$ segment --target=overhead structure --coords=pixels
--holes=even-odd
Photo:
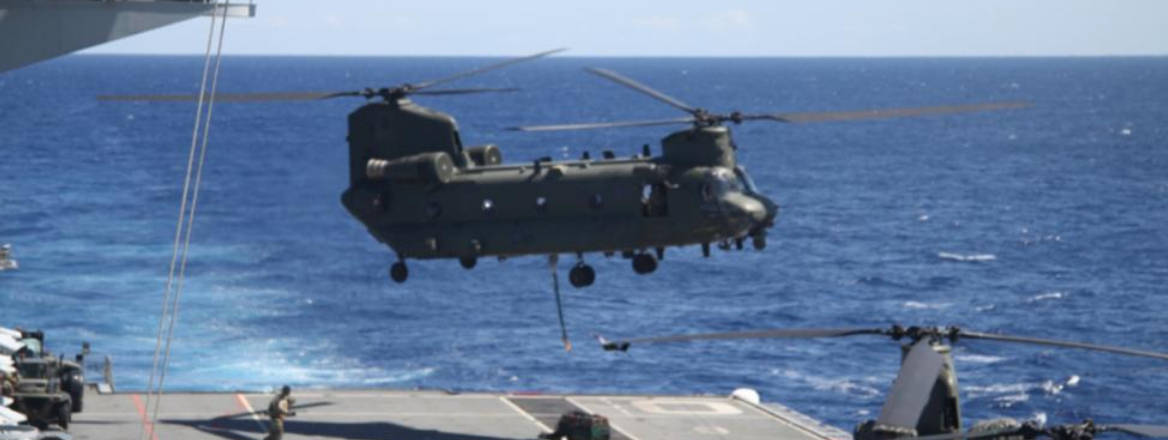
[[[228,4],[205,0],[145,0],[123,1],[61,0],[0,0],[0,42],[0,73],[97,45],[200,16],[214,13],[231,17],[253,17],[257,8],[251,3]]]

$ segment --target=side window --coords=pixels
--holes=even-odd
[[[642,198],[643,214],[648,217],[662,217],[668,214],[667,186],[663,183],[655,183],[651,184],[646,184],[643,188]]]

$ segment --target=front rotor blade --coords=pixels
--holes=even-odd
[[[412,92],[412,94],[419,95],[455,95],[481,93],[504,92],[514,92],[520,90],[517,88],[466,88],[462,89],[451,89],[427,90]]]
[[[1157,438],[1168,438],[1168,426],[1162,425],[1146,425],[1124,424],[1106,425],[1101,428],[1105,430],[1115,430],[1146,437]]]
[[[254,93],[218,93],[214,95],[215,101],[224,102],[252,102],[275,101],[314,100],[348,96],[362,96],[362,92],[349,91],[347,92],[276,92]],[[100,101],[158,101],[169,102],[198,101],[199,95],[192,94],[156,94],[154,95],[100,95],[96,98]],[[203,99],[210,99],[209,95]]]
[[[508,127],[507,130],[514,131],[527,131],[529,132],[546,131],[576,130],[606,128],[623,127],[650,126],[680,124],[681,123],[693,123],[696,119],[692,117],[677,118],[658,120],[606,122],[546,125]]]
[[[633,343],[641,344],[646,343],[679,342],[702,340],[768,339],[791,339],[837,337],[868,334],[883,334],[887,331],[883,329],[857,328],[839,328],[835,329],[782,329],[751,331],[677,335],[631,339],[609,343],[627,346]]]
[[[517,63],[531,60],[567,50],[565,47],[551,50],[525,56],[508,59],[503,61],[464,72],[433,80],[418,83],[412,85],[412,90],[418,90],[436,85],[479,74]]]
[[[646,94],[677,108],[692,114],[698,114],[699,110],[674,98],[624,76],[618,74],[609,70],[597,68],[587,68],[586,70]]]
[[[766,119],[790,123],[805,123],[861,120],[948,114],[1022,108],[1030,105],[1024,102],[991,102],[978,104],[905,108],[875,109],[868,110],[829,112],[806,112],[746,115],[741,116],[743,120],[754,119]]]
[[[1017,336],[983,333],[959,330],[957,335],[962,338],[990,340],[1021,343],[1040,345],[1082,349],[1114,353],[1134,356],[1155,358],[1157,359],[1168,360],[1168,353],[1164,353],[1130,349],[1121,347],[1091,344],[1085,343]]]
[[[903,362],[898,375],[877,419],[877,424],[910,428],[915,428],[928,401],[935,383],[944,363],[944,358],[933,349],[926,338],[914,344]]]

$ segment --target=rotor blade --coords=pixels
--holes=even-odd
[[[1101,427],[1102,430],[1116,430],[1140,436],[1155,438],[1168,438],[1168,426],[1162,425],[1146,425],[1124,424],[1116,424],[1112,425],[1106,425]]]
[[[958,336],[962,338],[990,340],[1031,344],[1071,348],[1075,348],[1120,354],[1168,360],[1168,353],[1164,353],[1130,349],[1121,347],[1091,344],[1085,343],[1017,336],[974,332],[959,329]]]
[[[479,74],[521,62],[531,60],[567,50],[567,48],[560,48],[525,56],[508,59],[497,63],[481,67],[468,71],[433,80],[417,83],[412,85],[412,90],[418,90],[436,85]]]
[[[1001,437],[1017,435],[1021,427],[1017,428],[977,432],[961,432],[912,437],[912,440],[954,440],[965,439],[969,440],[994,437]]]
[[[701,112],[697,108],[693,107],[665,94],[635,81],[631,79],[608,70],[597,68],[587,68],[586,70],[639,91],[684,111],[694,114]]]
[[[614,344],[626,347],[630,344],[695,341],[700,340],[768,339],[788,339],[811,338],[838,337],[867,334],[883,334],[887,331],[883,329],[859,328],[837,328],[835,329],[782,329],[734,332],[695,334],[689,334],[631,339],[619,341],[609,342],[610,345]]]
[[[274,101],[315,100],[349,96],[362,96],[362,92],[351,91],[349,92],[275,92],[253,93],[218,93],[213,96],[215,100],[221,102],[251,102]],[[154,95],[100,95],[96,98],[100,101],[167,101],[171,102],[184,101],[195,101],[199,99],[199,95],[189,94],[156,94]]]
[[[977,104],[905,108],[875,109],[868,110],[829,112],[805,112],[743,115],[742,120],[749,120],[766,119],[790,123],[805,123],[862,120],[947,114],[1022,108],[1030,106],[1025,102],[991,102]]]
[[[427,90],[412,92],[412,94],[419,95],[454,95],[479,93],[502,92],[513,92],[521,89],[515,88],[465,88],[463,89],[451,89],[431,90]]]
[[[563,312],[561,297],[558,280],[558,272],[557,268],[558,258],[558,254],[551,254],[548,258],[550,268],[552,273],[553,287],[561,331],[562,341],[564,345],[565,351],[571,351],[572,347],[566,331],[566,327]]]
[[[695,122],[695,118],[691,117],[682,117],[678,118],[655,120],[606,122],[546,125],[508,127],[507,130],[514,131],[525,131],[529,132],[544,131],[579,130],[604,128],[650,126],[679,124],[683,123],[687,124]]]
[[[943,366],[944,358],[933,349],[927,339],[923,339],[913,345],[901,366],[899,373],[877,419],[877,424],[910,428],[915,428],[927,403],[934,385]]]

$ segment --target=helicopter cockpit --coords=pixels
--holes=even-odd
[[[746,172],[737,170],[732,172],[728,169],[720,167],[714,167],[705,175],[705,182],[702,189],[703,198],[708,201],[717,199],[731,193],[739,193],[744,192],[751,193],[752,184],[747,184],[748,180],[743,178]]]

